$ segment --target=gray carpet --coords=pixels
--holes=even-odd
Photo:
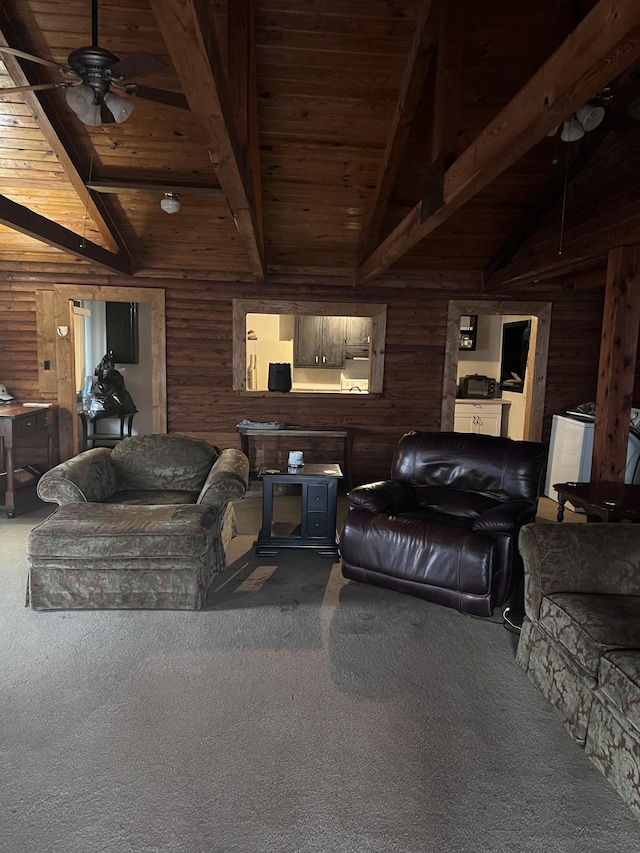
[[[345,582],[330,560],[294,550],[276,558],[254,558],[249,534],[234,540],[234,564],[217,581],[206,612],[104,611],[34,612],[24,607],[26,570],[25,543],[28,531],[46,512],[0,521],[1,569],[0,853],[169,853],[409,853],[636,852],[640,849],[640,824],[570,738],[556,715],[514,663],[515,639],[496,621],[480,620],[388,591]]]

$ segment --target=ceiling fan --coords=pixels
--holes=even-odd
[[[144,77],[162,70],[167,67],[165,62],[153,55],[143,51],[131,54],[122,60],[110,51],[98,45],[98,0],[91,0],[92,20],[92,45],[77,48],[69,54],[67,66],[9,47],[0,46],[0,53],[14,56],[52,68],[73,79],[68,81],[61,81],[0,89],[0,97],[24,92],[61,88],[66,90],[66,102],[84,124],[98,126],[104,123],[125,121],[134,109],[134,104],[119,93],[157,102],[184,109],[189,109],[188,103],[183,94],[127,82],[131,78]]]
[[[604,88],[563,122],[560,137],[563,142],[575,142],[601,125],[606,118],[607,130],[622,131],[634,126],[640,118],[639,108],[640,96],[640,79],[630,79],[623,82],[619,81]],[[547,136],[553,136],[561,126],[557,126]]]

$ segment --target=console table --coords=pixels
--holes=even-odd
[[[262,526],[255,547],[255,553],[259,555],[276,555],[281,548],[309,548],[318,550],[320,554],[337,558],[338,552],[336,527],[337,507],[337,484],[342,475],[341,467],[336,464],[307,464],[298,469],[287,468],[279,470],[261,467],[258,474],[263,483]],[[301,521],[298,535],[280,536],[273,535],[273,489],[277,484],[293,484],[301,486]]]
[[[237,430],[241,438],[241,449],[249,459],[249,439],[253,436],[267,436],[277,438],[311,438],[315,437],[328,438],[334,437],[342,440],[343,449],[342,458],[342,468],[348,489],[352,488],[351,469],[351,459],[353,439],[353,431],[348,428],[307,428],[295,426],[278,429],[258,428],[238,426]],[[299,449],[304,450],[304,447],[294,448],[291,442],[288,450]]]
[[[35,463],[46,457],[46,468],[52,468],[56,462],[57,449],[58,407],[30,407],[18,404],[0,406],[0,464],[2,473],[0,491],[0,510],[4,510],[9,518],[14,518],[18,508],[32,501],[35,496],[35,486],[42,472]],[[18,467],[25,468],[24,476],[15,474]]]
[[[567,482],[552,485],[558,494],[558,503],[557,522],[563,522],[565,503],[569,500],[573,506],[584,509],[589,522],[616,522],[625,521],[640,522],[640,485],[613,483]]]

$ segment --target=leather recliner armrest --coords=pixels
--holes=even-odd
[[[494,507],[481,514],[474,523],[472,528],[474,532],[515,532],[524,524],[532,522],[535,517],[536,506],[530,502],[522,500],[506,501]]]
[[[415,493],[412,487],[398,480],[386,480],[360,486],[353,489],[348,493],[349,502],[351,507],[363,508],[373,513],[392,513],[402,511],[409,511],[415,508],[416,502]]]

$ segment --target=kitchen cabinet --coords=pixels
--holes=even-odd
[[[297,315],[296,320],[296,327],[294,347],[294,367],[343,368],[345,360],[345,317],[327,316]]]
[[[371,321],[369,317],[346,317],[346,324],[345,332],[346,344],[346,358],[368,358],[369,356],[371,329]]]
[[[454,431],[499,436],[507,434],[507,422],[509,403],[498,400],[486,400],[478,401],[463,400],[455,402]]]

